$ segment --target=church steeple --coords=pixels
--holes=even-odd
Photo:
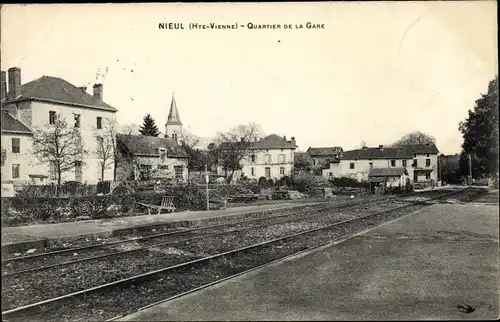
[[[170,109],[166,125],[183,125],[180,119],[174,95],[174,93],[172,93],[172,97]]]
[[[183,125],[180,119],[174,95],[172,92],[172,97],[169,114],[165,126],[165,137],[172,139],[178,143],[181,138],[182,134],[182,127]]]

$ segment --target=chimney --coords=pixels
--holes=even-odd
[[[287,140],[286,136],[283,136],[284,141],[286,141]]]
[[[20,96],[21,96],[21,69],[17,67],[13,67],[9,69],[8,70],[8,84],[9,90],[7,94],[8,98],[10,99],[14,99]]]
[[[1,100],[3,100],[7,98],[7,76],[5,71],[1,71],[0,80],[1,78]]]
[[[379,149],[382,150],[383,150],[384,145],[383,147],[383,145],[379,145]]]
[[[362,148],[363,150],[367,149],[367,146],[365,146]]]
[[[291,143],[294,145],[296,145],[295,137],[291,137]]]
[[[102,102],[103,98],[103,85],[101,84],[95,84],[93,87],[93,96],[101,100]]]
[[[84,92],[88,91],[87,90],[87,87],[85,86],[80,87],[78,88],[80,89]],[[102,91],[101,94],[102,96]]]

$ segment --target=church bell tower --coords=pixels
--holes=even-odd
[[[166,125],[165,126],[165,138],[171,138],[179,144],[182,136],[182,129],[183,125],[180,119],[174,95],[172,93],[172,97],[170,109]]]

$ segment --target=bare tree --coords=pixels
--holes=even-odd
[[[227,182],[230,183],[235,171],[241,169],[241,161],[250,153],[249,148],[258,138],[264,136],[260,126],[254,123],[250,123],[246,125],[240,125],[225,133],[220,132],[217,136],[216,143],[215,141],[218,157],[218,162],[223,168]]]
[[[419,131],[415,131],[407,134],[400,138],[400,139],[391,145],[394,147],[398,147],[406,145],[421,144],[434,144],[436,143],[436,139],[432,136],[428,134],[423,133]]]
[[[192,133],[185,130],[182,132],[182,136],[180,142],[183,147],[187,147],[191,149],[195,149],[194,148],[200,141],[200,137]]]
[[[119,158],[117,156],[118,153],[116,135],[117,124],[115,119],[106,118],[102,125],[102,129],[94,129],[94,135],[97,141],[97,148],[94,154],[99,161],[100,170],[101,174],[101,180],[104,180],[104,176],[105,170],[109,169],[113,166],[113,179],[116,180],[116,176],[117,162],[114,161]]]
[[[83,166],[85,156],[88,152],[84,148],[80,130],[79,128],[69,126],[65,119],[61,118],[56,118],[53,124],[40,128],[34,128],[32,144],[32,152],[39,164],[48,164],[55,171],[57,178],[57,194],[59,194],[59,188],[61,185],[62,174],[67,171],[74,169],[78,161]]]

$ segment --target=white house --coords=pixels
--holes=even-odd
[[[107,122],[114,123],[117,110],[103,101],[103,84],[97,84],[93,85],[93,95],[88,94],[85,87],[77,87],[58,77],[44,76],[21,86],[21,70],[16,67],[8,69],[8,85],[5,71],[1,71],[2,95],[1,103],[2,107],[2,182],[23,183],[56,180],[56,174],[48,164],[40,164],[36,158],[30,153],[32,132],[36,128],[43,128],[54,122],[57,117],[66,119],[68,123],[81,129],[81,133],[84,146],[89,153],[84,159],[75,163],[74,169],[64,173],[61,180],[94,183],[100,180],[113,180],[113,166],[108,167],[101,179],[100,161],[95,152],[98,144],[96,136],[100,133],[105,136],[103,127]]]
[[[279,136],[275,134],[271,134],[251,144],[248,150],[247,156],[240,162],[241,170],[236,172],[233,177],[234,181],[238,179],[243,175],[250,179],[254,179],[258,180],[262,177],[269,179],[278,180],[283,177],[292,175],[294,166],[294,154],[297,147],[294,136],[289,141],[284,137]],[[218,175],[224,175],[224,171],[220,165],[217,169]]]
[[[377,169],[400,169],[398,170],[387,172],[386,177],[402,176],[403,175],[408,176],[410,183],[421,182],[431,183],[432,182],[437,182],[438,176],[438,148],[433,144],[418,144],[395,148],[381,145],[377,148],[365,148],[341,152],[339,159],[330,163],[329,168],[323,170],[323,176],[330,177],[350,177],[360,181],[368,181],[372,170]],[[377,170],[372,173],[372,177],[380,177],[381,170]]]

